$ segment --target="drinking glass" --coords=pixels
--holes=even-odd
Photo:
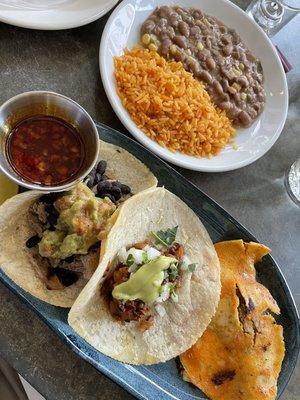
[[[300,0],[253,0],[249,5],[246,11],[254,20],[266,33],[270,37],[274,36],[282,28],[292,19],[300,13]],[[287,192],[293,201],[300,207],[300,158],[295,161],[285,174],[285,184]],[[284,68],[287,61],[281,52],[276,48],[283,63]],[[300,38],[295,37],[298,41]],[[287,73],[289,69],[285,69]],[[300,32],[300,28],[298,33]]]
[[[285,178],[285,185],[288,193],[292,200],[299,206],[300,206],[300,158],[294,162],[287,172]]]
[[[300,0],[253,0],[249,5],[246,11],[267,34],[270,37],[274,36],[276,33],[300,12]]]

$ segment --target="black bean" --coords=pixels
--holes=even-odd
[[[53,204],[48,204],[45,206],[45,210],[48,215],[53,214],[53,215],[57,215],[58,216],[59,214],[57,210],[56,209]]]
[[[26,246],[27,248],[31,248],[37,245],[41,240],[41,238],[37,235],[35,235],[31,237],[26,241]]]
[[[101,174],[97,173],[96,172],[93,183],[94,186],[101,181],[103,180],[101,179],[103,179]]]
[[[85,185],[86,183],[87,187],[91,189],[94,185],[94,177],[93,177],[90,175],[88,175],[85,180]]]
[[[114,196],[109,193],[98,193],[97,192],[96,197],[104,198],[106,197],[110,199],[113,203],[116,203],[116,198],[115,200]]]
[[[51,214],[47,217],[47,221],[50,225],[51,226],[55,226],[57,222],[58,216],[53,214]]]
[[[96,250],[100,247],[101,243],[102,242],[98,241],[97,242],[89,247],[88,251],[91,251]]]
[[[130,194],[131,192],[131,188],[127,185],[125,184],[121,184],[121,187],[120,187],[122,194],[127,195],[125,194]]]
[[[105,173],[107,166],[107,162],[105,160],[101,160],[98,164],[96,170],[96,172],[102,175]]]
[[[45,210],[48,215],[47,218],[47,222],[51,225],[53,226],[56,225],[59,214],[55,207],[51,204],[45,206]]]
[[[115,199],[117,201],[121,198],[122,194],[121,189],[119,187],[115,186],[113,186],[109,191],[109,192]]]
[[[72,255],[66,258],[65,259],[64,261],[68,263],[72,263],[75,259],[75,255]]]
[[[111,181],[106,180],[104,181],[100,181],[97,185],[97,192],[102,193],[108,192],[112,188],[112,184]]]
[[[52,204],[63,194],[59,193],[50,193],[48,194],[43,195],[39,198],[39,202],[41,202],[47,204]]]
[[[53,268],[51,272],[58,277],[59,281],[66,287],[70,286],[75,283],[77,282],[78,278],[79,278],[77,273],[63,268],[57,267],[55,268]]]

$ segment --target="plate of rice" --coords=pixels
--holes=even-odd
[[[218,172],[234,170],[250,164],[265,154],[277,140],[284,126],[288,107],[288,92],[286,78],[279,58],[271,42],[262,30],[237,6],[226,0],[200,0],[177,1],[176,5],[187,8],[192,7],[218,19],[227,26],[235,30],[252,53],[260,60],[264,75],[265,105],[263,111],[250,127],[244,128],[235,125],[228,114],[216,105],[206,89],[205,83],[186,70],[181,62],[164,58],[151,43],[146,49],[141,42],[141,26],[157,7],[165,5],[175,5],[171,0],[142,0],[138,2],[131,0],[124,0],[114,11],[108,20],[102,35],[99,58],[101,76],[106,93],[111,104],[118,117],[131,134],[145,146],[162,158],[176,165],[193,170],[208,172]]]

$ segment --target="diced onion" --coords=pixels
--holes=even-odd
[[[184,255],[182,260],[184,264],[188,264],[187,265],[191,264],[191,262],[188,256]]]
[[[133,264],[128,268],[128,272],[130,273],[134,273],[136,270],[138,266],[135,262],[134,264]]]
[[[150,261],[160,256],[161,254],[161,252],[154,248],[149,246],[150,247],[146,250],[147,252],[148,260]]]
[[[187,271],[188,269],[188,265],[192,263],[191,262],[189,258],[185,255],[184,254],[182,261],[181,267],[180,267],[182,271]]]
[[[171,285],[170,283],[166,283],[166,284],[162,286],[162,290],[160,295],[156,300],[157,303],[160,303],[166,301],[170,296],[170,289]]]
[[[143,257],[144,251],[139,249],[132,248],[127,251],[127,256],[131,254],[133,257],[135,263],[138,264],[142,264],[143,262]]]

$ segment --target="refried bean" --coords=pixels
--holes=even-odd
[[[143,45],[152,50],[156,50],[168,60],[181,61],[185,69],[204,82],[207,90],[215,104],[226,112],[227,116],[231,119],[234,125],[248,128],[262,112],[264,107],[265,99],[263,71],[260,61],[254,57],[234,30],[229,28],[215,18],[205,14],[198,9],[164,6],[156,9],[143,24],[141,30]]]

